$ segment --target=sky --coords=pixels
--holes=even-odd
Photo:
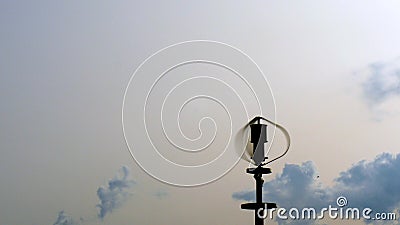
[[[400,141],[397,137],[400,129],[400,3],[396,1],[219,1],[182,2],[88,1],[0,1],[0,144],[0,224],[14,225],[70,224],[128,224],[132,225],[175,224],[253,224],[253,213],[240,210],[240,203],[252,200],[253,178],[244,172],[249,163],[242,160],[226,175],[214,182],[196,187],[179,187],[166,184],[148,175],[133,159],[125,142],[121,120],[122,104],[125,90],[132,75],[145,59],[161,49],[179,42],[193,40],[211,40],[225,43],[241,50],[253,59],[268,79],[276,106],[275,120],[288,129],[292,139],[291,149],[286,157],[271,165],[273,173],[265,178],[264,199],[270,199],[283,206],[308,204],[320,207],[328,204],[340,194],[347,197],[350,205],[358,206],[373,205],[377,210],[388,211],[399,209],[400,202],[398,176],[400,169],[399,159]],[[278,136],[270,154],[276,154],[282,147]],[[284,223],[286,221],[269,221],[270,224]]]

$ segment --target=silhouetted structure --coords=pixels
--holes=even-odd
[[[255,168],[247,168],[246,171],[247,173],[252,174],[256,182],[256,203],[245,203],[241,205],[241,208],[247,210],[254,210],[255,218],[255,225],[263,225],[264,223],[263,218],[259,217],[257,213],[261,210],[276,208],[277,207],[275,203],[271,203],[263,202],[262,197],[262,189],[264,181],[262,177],[264,173],[265,174],[271,174],[271,168],[264,168],[265,163],[263,163],[267,157],[265,157],[265,147],[264,145],[267,141],[267,125],[259,123],[262,118],[263,117],[256,117],[250,122],[251,134],[251,143],[253,143],[253,155],[252,159],[257,167]],[[257,123],[253,124],[254,121],[257,121]]]

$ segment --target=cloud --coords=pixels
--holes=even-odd
[[[279,202],[279,207],[308,207],[311,202],[312,206],[316,207],[316,205],[324,205],[329,200],[329,196],[327,190],[323,188],[321,184],[316,181],[317,173],[314,165],[310,160],[300,165],[290,164],[286,164],[283,170],[282,174],[278,174],[274,179],[268,182],[264,183],[264,199],[273,202]],[[232,198],[239,200],[254,201],[254,191],[251,190],[233,193]]]
[[[100,201],[100,202],[97,206],[100,210],[98,214],[98,218],[102,219],[108,214],[112,212],[116,209],[122,206],[127,199],[130,195],[128,191],[130,187],[132,187],[135,182],[129,178],[129,170],[127,166],[123,166],[117,174],[115,178],[114,178],[108,182],[108,186],[100,186],[97,191],[97,195]]]
[[[369,65],[366,69],[359,73],[363,80],[362,85],[362,93],[367,103],[372,110],[377,113],[382,114],[394,114],[400,112],[400,58],[394,59],[396,60],[385,62],[380,62],[374,63]]]
[[[289,208],[290,207],[308,207],[312,206],[318,208],[325,206],[327,202],[331,201],[330,196],[330,191],[326,190],[322,186],[317,180],[317,171],[311,160],[300,165],[289,164],[285,166],[281,175],[279,175],[273,180],[265,184],[265,198],[274,201],[279,201],[281,206]]]
[[[318,210],[329,205],[336,206],[336,197],[343,196],[347,197],[349,207],[365,208],[368,207],[372,209],[376,212],[391,212],[398,209],[400,205],[400,174],[400,154],[396,155],[383,153],[371,161],[360,161],[347,170],[339,174],[332,187],[325,187],[316,179],[317,171],[313,163],[309,161],[300,165],[290,164],[286,164],[282,173],[277,175],[274,179],[264,184],[264,200],[277,203],[279,207],[288,209],[294,207],[298,208],[313,207]],[[233,193],[232,197],[237,200],[254,201],[254,191],[249,190]],[[308,220],[306,221],[297,221],[297,224],[311,224],[315,221]],[[294,223],[290,221],[277,221],[281,224]]]
[[[159,199],[162,199],[167,197],[169,195],[168,192],[167,192],[163,190],[159,190],[161,191],[157,191],[154,195]]]
[[[392,62],[382,63],[374,63],[369,66],[369,74],[368,78],[364,84],[364,93],[369,100],[373,102],[380,102],[385,100],[391,96],[396,95],[400,95],[400,58]]]
[[[353,206],[360,207],[369,207],[377,211],[386,212],[394,210],[396,207],[400,206],[400,178],[400,154],[394,155],[387,153],[385,153],[378,156],[372,162],[362,161],[352,166],[349,170],[342,172],[336,180],[337,185],[336,186],[342,193],[346,195]]]
[[[232,194],[232,198],[236,200],[254,201],[255,201],[255,191],[251,190],[245,190],[247,191],[242,191],[236,192]]]
[[[94,222],[91,220],[95,219],[97,224],[99,219],[103,220],[105,216],[110,213],[114,210],[122,206],[131,194],[129,190],[135,183],[130,177],[130,172],[128,167],[122,166],[113,179],[109,180],[107,186],[100,186],[97,190],[97,195],[100,201],[100,203],[96,205],[100,210],[96,218],[90,219],[90,221]],[[63,211],[59,211],[56,222],[52,225],[78,225],[88,221],[81,218],[78,222],[68,215]]]
[[[55,223],[52,224],[55,225],[78,225],[79,223],[73,220],[71,216],[67,215],[64,211],[60,211],[58,214],[58,216]]]
[[[274,179],[264,184],[263,194],[264,192],[263,200],[267,202],[274,202],[278,204],[278,207],[289,209],[293,207],[299,208],[312,207],[319,209],[326,206],[332,201],[332,196],[331,191],[323,188],[321,184],[317,180],[317,171],[313,162],[307,161],[300,165],[292,164],[286,164],[282,173],[277,175]],[[237,200],[254,201],[255,194],[254,190],[247,190],[233,193],[232,197]],[[296,221],[295,224],[311,224],[315,221],[309,220],[304,220],[300,221]],[[292,220],[284,221],[286,220],[278,220],[279,224],[289,224],[294,222]]]

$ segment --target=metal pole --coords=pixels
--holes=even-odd
[[[262,189],[264,181],[262,178],[262,174],[260,173],[256,173],[254,176],[254,177],[256,181],[256,201],[257,205],[260,205],[260,208],[257,208],[255,211],[255,225],[262,225],[264,224],[263,219],[258,216],[258,213],[260,209],[264,209],[263,207],[261,208],[262,202],[263,204],[262,197]]]
[[[265,155],[264,145],[267,141],[267,125],[259,123],[262,117],[255,117],[250,123],[251,133],[251,137],[250,142],[253,143],[253,154],[252,159],[257,167],[255,168],[247,168],[246,171],[247,173],[252,174],[256,182],[256,202],[250,203],[245,203],[240,205],[242,209],[250,210],[254,210],[255,217],[255,225],[264,225],[264,218],[258,215],[264,215],[264,210],[269,209],[276,208],[276,203],[271,203],[263,202],[262,195],[262,190],[264,181],[262,177],[264,173],[265,174],[270,174],[272,169],[262,167],[266,164],[262,163],[268,158]],[[252,122],[257,121],[257,124]]]

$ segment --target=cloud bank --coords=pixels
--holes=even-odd
[[[264,200],[277,203],[279,207],[287,208],[298,207],[296,208],[312,207],[319,209],[326,207],[330,204],[336,206],[336,198],[340,196],[345,196],[348,201],[349,207],[370,208],[377,212],[391,212],[399,208],[400,204],[400,165],[400,154],[395,155],[383,153],[371,161],[361,161],[355,164],[349,169],[340,173],[332,187],[325,187],[316,179],[317,171],[313,163],[309,161],[300,165],[286,164],[282,173],[277,175],[273,180],[264,184]],[[237,192],[232,195],[233,198],[239,200],[254,201],[254,190]],[[312,220],[307,221],[300,221],[295,224],[312,224]],[[286,224],[293,221],[279,221],[280,224]]]

